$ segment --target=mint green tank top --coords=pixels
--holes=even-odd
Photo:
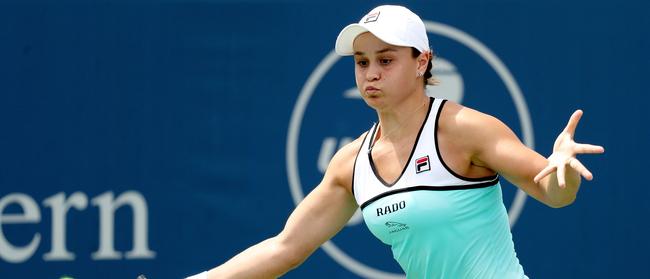
[[[392,184],[383,180],[376,172],[370,150],[376,133],[377,125],[372,128],[365,138],[355,162],[353,184],[353,193],[362,210],[365,223],[371,232],[384,243],[390,246],[394,257],[409,279],[444,278],[516,279],[527,278],[516,255],[498,176],[494,176],[477,179],[463,177],[455,173],[440,159],[436,135],[437,121],[445,100],[431,98],[429,109],[408,161],[399,178]]]

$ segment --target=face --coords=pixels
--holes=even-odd
[[[417,77],[417,72],[424,72],[426,69],[426,61],[422,62],[421,57],[413,58],[411,48],[396,46],[385,43],[368,31],[359,35],[355,40],[353,45],[355,66],[355,76],[357,86],[367,104],[376,109],[381,109],[391,105],[399,103],[405,99],[411,97],[415,94],[424,94],[423,82],[421,77]]]

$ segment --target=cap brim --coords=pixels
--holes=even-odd
[[[360,25],[355,23],[356,24],[351,24],[345,27],[339,34],[336,41],[335,48],[336,53],[342,56],[348,56],[354,54],[353,45],[355,39],[359,34],[370,31],[368,29]]]
[[[369,32],[371,33],[384,42],[391,45],[409,47],[414,47],[406,43],[395,37],[390,34],[386,34],[386,32],[378,32],[382,30],[372,30],[376,28],[370,28],[363,26],[360,24],[354,23],[356,24],[351,24],[345,27],[339,34],[336,41],[335,48],[336,53],[342,56],[348,56],[354,54],[353,45],[355,40],[357,36],[365,32]]]

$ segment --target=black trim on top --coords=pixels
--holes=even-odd
[[[401,178],[405,172],[409,165],[413,155],[415,151],[420,138],[420,136],[428,120],[434,100],[434,97],[429,97],[430,100],[427,112],[417,135],[410,154],[402,171],[395,181],[391,183],[386,182],[379,174],[375,166],[372,156],[371,152],[372,148],[371,148],[374,144],[374,133],[368,148],[368,156],[370,165],[374,175],[383,185],[387,187],[391,187],[395,185]],[[379,128],[379,123],[378,123],[375,131]]]
[[[445,169],[451,174],[455,177],[465,181],[474,182],[481,181],[485,181],[492,180],[498,177],[498,174],[493,175],[491,176],[476,178],[465,177],[454,172],[445,162],[441,155],[438,137],[439,121],[440,115],[445,104],[447,100],[443,100],[439,107],[435,118],[434,139],[437,154],[439,160]]]
[[[369,132],[370,131],[366,132],[360,146],[356,156],[355,157],[353,168],[352,179],[351,189],[353,197],[355,192],[354,189],[354,180],[356,167],[356,163],[360,153],[363,148],[363,146],[365,143],[365,141],[369,133]]]
[[[437,191],[465,190],[474,189],[485,188],[496,185],[500,182],[498,178],[494,180],[476,184],[468,185],[439,186],[416,186],[405,188],[388,191],[380,194],[374,197],[363,203],[360,207],[362,210],[367,206],[376,201],[384,197],[400,193],[420,190]]]

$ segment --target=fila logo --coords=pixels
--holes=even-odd
[[[430,170],[429,158],[428,154],[427,156],[422,157],[415,160],[416,168],[416,174]]]
[[[378,12],[370,14],[367,15],[365,20],[364,23],[374,22],[377,21],[380,14],[379,10]]]

